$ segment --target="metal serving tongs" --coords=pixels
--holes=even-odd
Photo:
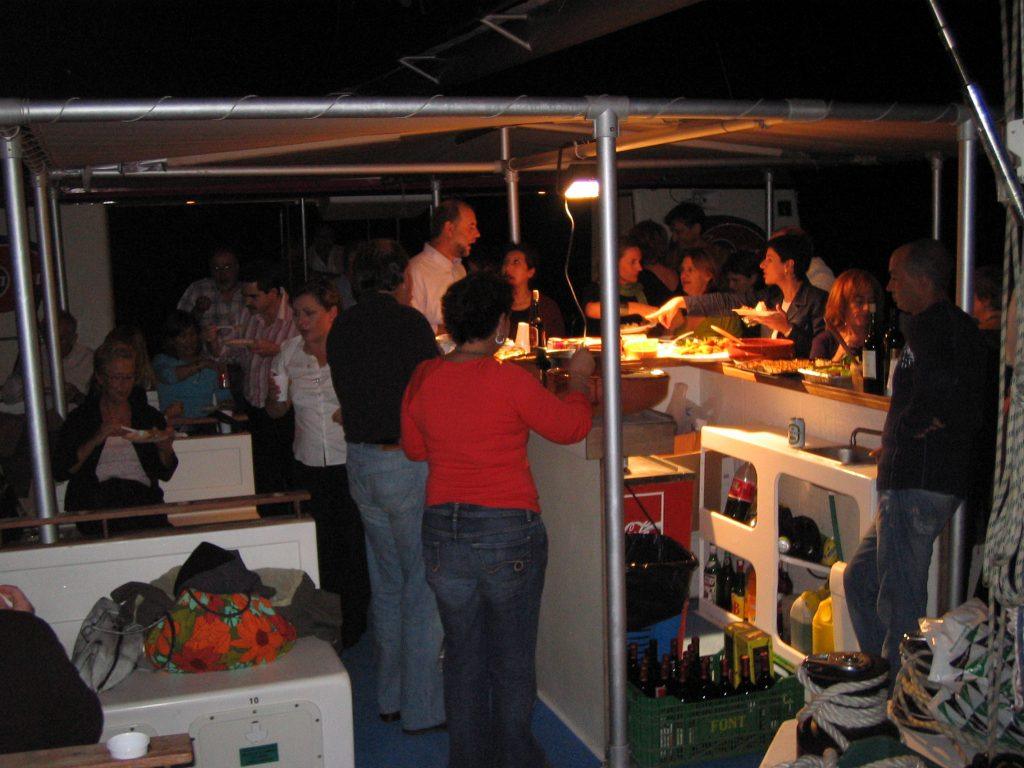
[[[709,327],[714,331],[722,336],[731,342],[738,343],[742,341],[740,338],[725,330],[715,325],[711,324]]]

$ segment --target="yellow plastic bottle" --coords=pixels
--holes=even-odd
[[[835,650],[833,622],[832,597],[830,596],[821,601],[814,615],[812,623],[812,653],[827,653]]]

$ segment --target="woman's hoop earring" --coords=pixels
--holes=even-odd
[[[494,337],[494,342],[500,346],[504,344],[506,340],[506,336],[499,334]]]

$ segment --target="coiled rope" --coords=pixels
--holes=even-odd
[[[812,718],[821,730],[831,737],[839,749],[827,748],[822,756],[804,755],[791,762],[780,764],[774,768],[836,768],[839,754],[849,748],[849,741],[839,728],[865,728],[881,724],[887,720],[886,705],[888,696],[887,685],[888,677],[887,673],[872,679],[839,683],[826,687],[819,686],[811,679],[806,667],[802,665],[798,670],[797,675],[806,692],[807,703],[797,714],[798,723],[802,724]],[[883,758],[860,768],[923,768],[924,764],[920,757],[905,755]],[[878,688],[872,694],[865,694],[873,688]]]

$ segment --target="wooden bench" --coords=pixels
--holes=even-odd
[[[310,500],[310,494],[303,490],[201,500],[174,502],[134,507],[114,508],[79,514],[70,513],[54,518],[24,518],[0,520],[0,531],[9,529],[40,528],[49,525],[97,521],[101,523],[103,539],[109,537],[108,520],[168,515],[174,525],[203,524],[213,522],[230,522],[226,518],[212,519],[208,513],[290,503],[296,516],[301,516],[301,502]],[[233,516],[232,519],[255,519],[256,515],[240,518]]]
[[[152,737],[147,755],[140,758],[119,760],[112,758],[104,743],[0,755],[0,768],[34,768],[40,766],[51,768],[168,768],[191,765],[194,759],[191,739],[187,733]]]

